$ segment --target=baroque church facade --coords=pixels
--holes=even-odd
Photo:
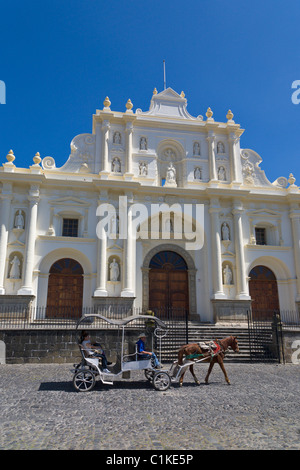
[[[159,93],[154,89],[149,111],[133,110],[133,105],[129,99],[123,111],[113,111],[108,97],[103,108],[93,115],[92,132],[76,136],[71,143],[71,152],[63,167],[57,167],[54,158],[35,155],[29,168],[18,168],[16,156],[10,151],[0,170],[0,225],[0,304],[5,305],[29,305],[48,308],[43,310],[46,316],[60,316],[70,306],[79,316],[82,308],[112,305],[138,307],[145,310],[163,308],[186,309],[190,319],[206,322],[246,321],[246,310],[267,309],[297,310],[300,302],[300,191],[292,174],[270,183],[260,166],[262,159],[255,151],[241,148],[241,137],[244,131],[234,120],[230,109],[223,123],[215,121],[210,107],[204,116],[193,117],[188,113],[186,96],[168,88]]]

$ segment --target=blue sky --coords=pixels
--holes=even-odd
[[[39,1],[9,0],[1,4],[0,53],[0,79],[6,83],[6,105],[0,105],[0,140],[1,164],[5,162],[8,151],[13,148],[16,166],[29,167],[36,152],[55,158],[58,167],[68,159],[71,139],[78,134],[92,131],[92,114],[103,107],[103,100],[108,95],[111,101],[111,110],[123,111],[129,97],[136,109],[148,110],[154,87],[161,91],[163,87],[163,60],[165,60],[167,84],[179,93],[183,90],[188,101],[188,112],[193,115],[205,114],[208,107],[212,108],[215,120],[224,121],[229,108],[233,111],[235,120],[245,129],[240,146],[257,151],[263,159],[261,167],[271,181],[292,172],[300,185],[300,157],[299,140],[300,106],[292,103],[292,82],[300,79],[300,0],[250,0],[188,0],[184,2],[177,0],[47,0]]]

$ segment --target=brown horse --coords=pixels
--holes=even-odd
[[[213,367],[216,362],[218,362],[224,374],[226,382],[230,385],[230,382],[224,367],[223,361],[226,352],[229,347],[235,352],[239,352],[238,342],[236,336],[229,336],[224,339],[220,340],[215,340],[216,349],[208,351],[201,348],[198,343],[188,344],[181,347],[178,354],[178,365],[182,365],[184,355],[187,360],[195,362],[201,360],[201,362],[210,362],[209,368],[207,374],[205,378],[205,383],[208,384],[208,379]],[[200,384],[194,372],[193,364],[191,364],[189,368],[191,373],[193,376],[196,383]],[[186,370],[185,369],[179,380],[179,385],[182,386],[183,380]]]

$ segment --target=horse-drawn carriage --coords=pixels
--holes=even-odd
[[[110,324],[112,328],[117,328],[121,335],[120,347],[116,351],[116,361],[109,371],[103,369],[100,358],[88,355],[80,343],[79,346],[82,360],[79,364],[75,365],[73,380],[73,385],[77,391],[88,391],[93,390],[97,376],[103,384],[113,385],[114,381],[126,377],[126,372],[134,372],[143,370],[146,378],[151,381],[155,389],[160,390],[166,390],[170,385],[170,380],[168,372],[154,366],[153,362],[150,356],[146,358],[138,353],[137,348],[134,353],[129,354],[125,349],[125,330],[129,328],[131,324],[136,328],[151,323],[151,328],[148,328],[153,345],[155,336],[158,344],[158,354],[161,358],[161,337],[167,334],[167,325],[155,316],[143,315],[132,316],[121,319],[111,319],[97,313],[85,315],[77,322],[77,330],[83,327],[89,327],[93,324],[99,322],[106,322]]]
[[[146,378],[153,386],[157,391],[164,391],[168,389],[172,383],[178,383],[182,385],[183,378],[186,371],[189,368],[197,384],[199,382],[194,375],[193,364],[210,360],[210,367],[207,379],[212,367],[212,366],[223,354],[225,350],[221,343],[217,352],[212,347],[208,352],[197,344],[185,345],[179,351],[178,360],[173,363],[169,369],[159,368],[155,367],[151,356],[145,359],[144,355],[140,355],[136,348],[132,354],[125,350],[125,330],[130,328],[130,324],[137,328],[148,325],[148,332],[151,337],[152,347],[152,352],[155,341],[158,358],[161,365],[161,352],[162,340],[167,334],[167,325],[156,316],[142,315],[131,316],[121,319],[109,319],[102,315],[94,313],[94,314],[83,315],[77,324],[76,331],[82,328],[93,327],[97,328],[97,323],[107,322],[114,328],[118,328],[118,335],[121,330],[121,337],[120,346],[116,351],[116,361],[109,371],[102,366],[101,358],[88,354],[80,342],[79,347],[82,359],[79,364],[74,365],[73,385],[76,390],[80,392],[85,392],[90,391],[95,387],[97,377],[103,384],[112,385],[115,380],[126,378],[126,373],[131,372],[143,371]],[[224,373],[226,380],[229,383],[222,361],[218,361]],[[236,348],[233,344],[233,350],[238,350],[236,339],[230,336],[236,341]],[[230,341],[228,345],[232,347],[232,343]]]

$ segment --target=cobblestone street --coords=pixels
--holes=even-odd
[[[33,365],[0,365],[0,413],[1,419],[0,450],[28,450],[32,449],[55,450],[190,450],[205,449],[209,450],[226,449],[300,449],[300,367],[296,365],[224,364],[232,385],[226,385],[222,372],[217,366],[213,369],[208,386],[204,385],[204,379],[207,368],[204,364],[196,366],[196,373],[202,383],[197,387],[188,371],[182,389],[176,382],[165,392],[158,392],[144,377],[143,373],[133,373],[131,379],[115,381],[114,386],[102,385],[98,380],[93,391],[86,393],[77,393],[72,386],[72,365]]]

